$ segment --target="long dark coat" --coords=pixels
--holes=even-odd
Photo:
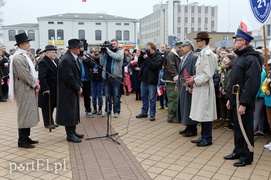
[[[57,79],[57,106],[56,123],[60,125],[67,126],[74,126],[80,122],[79,103],[79,97],[78,92],[80,91],[81,85],[81,69],[79,63],[73,56],[69,50],[68,50],[62,58],[58,68]]]
[[[44,94],[43,96],[44,91],[50,90],[50,101],[51,109],[55,108],[56,107],[57,89],[57,71],[58,61],[54,60],[56,64],[56,65],[46,56],[39,62],[38,66],[39,74],[38,72],[40,84],[41,88],[39,92],[38,101],[38,105],[41,109],[42,108],[48,109],[48,94]]]
[[[186,92],[186,87],[181,84],[179,80],[177,84],[178,88],[177,108],[177,110],[176,119],[184,125],[192,125],[197,123],[198,122],[194,121],[190,118],[189,118],[191,106],[192,94],[190,94],[187,90]],[[190,52],[187,57],[182,66],[182,62],[180,63],[179,72],[179,77],[178,79],[182,78],[186,78],[184,76],[185,69],[189,74],[191,76],[195,75],[195,65],[198,57],[192,52]]]

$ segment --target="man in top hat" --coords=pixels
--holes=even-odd
[[[210,40],[208,32],[199,32],[195,39],[197,47],[202,49],[198,57],[196,64],[195,63],[196,74],[187,79],[186,81],[188,85],[193,86],[192,97],[191,109],[190,114],[190,118],[195,121],[201,122],[201,136],[199,139],[190,141],[193,143],[197,143],[198,147],[212,145],[212,121],[217,119],[216,106],[215,91],[214,87],[213,76],[217,68],[217,62],[213,53],[208,44]]]
[[[166,81],[166,90],[168,98],[168,104],[167,102],[168,107],[168,111],[167,122],[169,123],[176,122],[176,118],[177,98],[177,94],[175,91],[175,86],[178,79],[179,65],[180,65],[181,57],[181,42],[177,42],[173,49],[171,51],[167,56],[165,59],[164,64],[164,69],[163,80]]]
[[[254,50],[250,45],[249,47],[250,41],[254,38],[248,34],[240,29],[238,29],[236,35],[233,37],[234,41],[234,47],[237,58],[233,61],[230,81],[227,96],[229,99],[227,103],[227,108],[232,110],[234,127],[234,144],[235,146],[233,152],[229,155],[223,157],[227,160],[238,159],[240,160],[233,164],[238,167],[247,165],[253,163],[253,151],[248,149],[248,144],[250,144],[253,148],[254,144],[254,139],[253,116],[253,111],[255,104],[255,99],[260,85],[261,71],[261,62],[259,53]],[[240,94],[239,98],[240,104],[237,108],[236,99],[236,95],[232,93],[232,89],[235,85],[239,85],[240,89]],[[248,138],[248,142],[245,140],[244,135],[241,131],[240,126],[238,119],[237,113],[241,116],[241,120],[246,134]]]
[[[55,107],[56,107],[57,89],[57,70],[58,62],[59,61],[55,60],[56,55],[56,51],[57,49],[52,45],[48,45],[44,48],[46,49],[42,52],[46,55],[39,61],[38,65],[38,69],[39,73],[38,74],[41,88],[39,92],[38,105],[42,110],[43,121],[46,128],[50,128],[53,129],[57,126],[54,122],[52,115]],[[51,123],[48,121],[51,120]],[[50,96],[50,100],[49,102],[49,98]],[[50,110],[49,112],[49,108],[50,106]],[[51,127],[48,126],[51,125]]]
[[[40,86],[37,81],[37,80],[34,76],[35,72],[35,68],[33,63],[27,55],[27,53],[30,47],[30,43],[31,39],[29,39],[25,33],[15,35],[16,43],[18,49],[11,60],[10,67],[10,78],[9,97],[12,101],[16,97],[17,106],[18,106],[17,112],[18,130],[19,136],[18,143],[18,147],[27,148],[32,148],[36,147],[32,144],[37,144],[39,141],[34,141],[30,139],[30,133],[31,127],[37,126],[39,118],[38,113],[38,107],[36,98],[36,94],[39,90]]]
[[[181,124],[186,126],[186,128],[185,129],[180,131],[179,134],[183,135],[185,137],[189,137],[196,136],[197,134],[197,121],[194,121],[189,117],[191,108],[192,92],[193,87],[191,86],[186,86],[182,83],[185,83],[186,79],[190,77],[195,75],[195,66],[198,56],[194,54],[194,47],[193,43],[189,40],[185,40],[181,46],[181,52],[183,56],[182,62],[180,63],[179,74],[177,83],[176,88],[175,88],[178,93],[177,104],[177,118],[180,122]]]
[[[62,58],[60,63],[58,67],[57,80],[57,107],[56,122],[57,124],[65,126],[67,137],[67,141],[77,143],[81,142],[81,138],[85,136],[76,132],[76,126],[80,121],[79,100],[79,96],[82,92],[81,79],[81,72],[80,63],[78,59],[79,52],[82,45],[79,39],[70,39],[68,42],[68,49]]]

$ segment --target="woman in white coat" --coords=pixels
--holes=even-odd
[[[216,109],[215,92],[213,80],[213,76],[217,68],[217,62],[213,53],[208,44],[210,39],[208,32],[199,32],[195,38],[197,46],[202,49],[199,55],[195,66],[196,70],[196,75],[192,77],[187,80],[187,84],[193,85],[192,99],[190,115],[190,119],[201,122],[202,131],[201,129],[201,137],[197,140],[192,140],[191,143],[197,143],[197,146],[201,147],[202,146],[207,146],[212,144],[212,121],[216,119],[217,117]]]

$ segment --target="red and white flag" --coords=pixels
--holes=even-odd
[[[163,88],[161,87],[157,87],[157,95],[159,96],[163,95]]]
[[[243,18],[240,23],[239,28],[243,30],[245,32],[251,31],[252,29],[250,24],[248,20],[244,17]]]

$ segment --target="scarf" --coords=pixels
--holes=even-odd
[[[11,58],[9,73],[10,80],[9,91],[9,98],[12,102],[14,99],[14,80],[13,65],[13,61],[14,57],[15,57],[20,54],[21,54],[26,57],[26,59],[30,67],[30,72],[33,78],[36,79],[35,76],[35,68],[33,63],[29,57],[27,55],[27,51],[23,50],[19,48],[18,49]]]

